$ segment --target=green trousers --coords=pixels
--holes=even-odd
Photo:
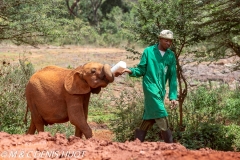
[[[143,120],[141,124],[139,129],[145,131],[146,131],[152,127],[154,123],[156,123],[158,127],[159,127],[161,131],[165,131],[169,129],[169,125],[167,117],[163,117],[165,118],[152,119],[148,120]]]

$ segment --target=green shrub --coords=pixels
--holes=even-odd
[[[136,90],[124,90],[120,93],[120,97],[115,100],[116,103],[114,107],[116,110],[114,118],[111,120],[110,125],[111,128],[115,134],[116,141],[124,142],[127,141],[134,140],[134,132],[136,128],[140,126],[143,109],[143,100],[139,95]]]
[[[27,59],[21,59],[23,60],[19,60],[19,64],[12,64],[6,61],[7,60],[2,60],[0,66],[0,121],[0,130],[6,132],[13,134],[16,134],[25,133],[26,129],[24,126],[24,121],[23,123],[25,112],[26,112],[25,89],[26,84],[28,81],[29,77],[33,74],[34,70],[33,69],[33,65],[26,60]]]
[[[114,115],[110,122],[110,128],[115,134],[115,140],[121,142],[129,141],[134,140],[134,132],[140,125],[142,121],[142,119],[144,108],[144,98],[143,94],[141,90],[142,89],[140,84],[141,78],[134,78],[127,76],[125,78],[125,82],[124,86],[120,92],[119,93],[119,97],[116,97],[113,99],[115,103],[113,106],[114,110],[113,111]],[[156,141],[156,138],[159,139],[157,135],[159,131],[156,127],[156,125],[155,125],[150,129],[148,131],[145,139],[148,141]]]
[[[198,128],[195,130],[190,128],[190,127],[184,132],[182,132],[180,142],[181,144],[190,149],[210,148],[217,150],[227,151],[231,151],[234,150],[233,145],[235,137],[233,134],[231,134],[227,135],[228,131],[228,129],[223,125],[219,124],[215,124],[200,122]]]
[[[232,147],[233,147],[234,151],[238,151],[239,153],[240,149],[240,126],[235,124],[232,124],[225,126],[228,132],[227,133],[227,138],[229,134],[230,136],[231,134],[235,136],[234,143]]]
[[[225,98],[225,107],[223,109],[224,115],[226,116],[227,120],[226,122],[229,123],[233,122],[239,125],[240,125],[240,108],[239,110],[240,102],[240,88],[236,86],[235,90],[228,91],[230,96]]]
[[[174,138],[182,144],[188,148],[192,149],[196,149],[208,147],[213,149],[226,151],[229,150],[234,150],[235,143],[237,138],[235,134],[229,134],[229,127],[226,126],[230,123],[234,123],[238,122],[236,116],[239,115],[239,112],[230,112],[233,111],[237,111],[239,105],[235,105],[239,103],[239,92],[236,90],[231,90],[228,86],[224,84],[224,85],[208,87],[204,86],[199,87],[189,93],[184,104],[183,119],[184,126],[186,126],[185,131],[183,131],[178,127],[176,123],[172,125],[175,126],[174,131]]]

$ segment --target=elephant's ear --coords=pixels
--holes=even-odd
[[[101,90],[101,87],[96,87],[98,88],[91,88],[91,92],[94,94],[98,94]]]
[[[66,76],[64,84],[65,88],[69,94],[85,94],[90,92],[91,90],[90,86],[87,83],[83,78],[82,80],[82,73],[75,70],[74,70],[71,72]]]

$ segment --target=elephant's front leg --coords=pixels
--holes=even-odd
[[[83,99],[84,99],[83,103],[83,107],[86,123],[87,121],[88,113],[88,109],[89,101],[91,93],[87,94],[85,94]],[[75,126],[75,136],[82,138],[83,133],[82,132],[80,129]]]
[[[68,114],[69,119],[72,124],[75,125],[76,129],[75,134],[76,136],[81,137],[82,132],[83,133],[87,139],[92,137],[92,131],[88,124],[87,124],[85,112],[84,107],[84,100],[85,102],[84,96],[71,95],[67,100]]]
[[[83,134],[81,130],[77,127],[75,125],[75,136],[82,138]]]

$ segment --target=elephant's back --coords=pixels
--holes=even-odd
[[[41,78],[45,78],[43,77],[49,78],[47,77],[52,78],[60,78],[64,77],[64,76],[72,71],[71,69],[68,69],[56,66],[48,66],[38,71],[34,74],[33,73],[33,78],[36,77],[40,77],[41,75]]]
[[[69,69],[62,68],[57,66],[48,66],[38,71],[34,74],[33,75],[30,79],[30,82],[38,81],[39,80],[43,81],[47,83],[48,82],[57,82],[63,80],[66,75],[72,71]]]
[[[51,94],[51,92],[61,94],[63,87],[64,80],[67,74],[68,74],[72,71],[69,69],[67,69],[55,66],[48,66],[40,70],[33,74],[28,83],[26,89],[26,94],[28,94],[28,92],[31,92],[31,94],[39,94],[37,95],[47,94],[45,93]]]

